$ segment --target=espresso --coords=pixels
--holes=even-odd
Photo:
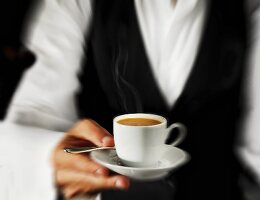
[[[126,119],[122,119],[116,122],[120,123],[119,124],[131,126],[149,126],[156,125],[162,123],[161,121],[153,119],[147,118],[124,118]]]

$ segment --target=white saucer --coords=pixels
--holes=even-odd
[[[150,167],[146,168],[140,168],[123,166],[120,160],[117,155],[115,150],[110,150],[94,151],[90,154],[93,160],[94,160],[98,163],[119,174],[127,176],[130,178],[138,180],[153,180],[160,179],[168,175],[168,173],[179,167],[184,164],[189,160],[189,155],[184,151],[178,148],[168,145],[164,145],[165,151],[161,159],[158,160],[155,166]]]

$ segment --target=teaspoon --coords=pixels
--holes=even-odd
[[[94,151],[99,150],[104,150],[113,149],[114,151],[115,147],[79,147],[67,148],[68,147],[64,148],[64,151],[68,153],[85,153]]]

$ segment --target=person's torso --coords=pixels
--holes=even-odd
[[[156,199],[171,199],[176,189],[178,199],[188,199],[193,196],[202,199],[229,199],[239,195],[237,187],[237,165],[233,152],[236,130],[236,126],[242,112],[241,93],[241,86],[243,79],[246,36],[242,1],[212,1],[210,7],[200,47],[195,63],[182,92],[173,107],[169,109],[152,73],[139,28],[133,0],[123,1],[116,0],[112,1],[95,1],[92,29],[90,34],[86,40],[87,44],[86,61],[81,78],[82,89],[78,96],[78,104],[81,117],[90,117],[112,132],[112,118],[120,114],[138,112],[155,113],[167,117],[170,123],[178,121],[184,123],[188,129],[188,136],[180,147],[189,152],[192,160],[185,166],[169,177],[176,180],[174,189],[163,181],[144,184],[136,183],[128,193],[110,191],[103,194],[105,200],[109,195],[111,199],[142,199],[146,197]],[[205,191],[212,192],[212,196],[207,196]],[[143,194],[137,191],[142,188]],[[152,188],[153,192],[147,191]]]

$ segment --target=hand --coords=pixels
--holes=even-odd
[[[58,187],[60,187],[64,195],[69,198],[78,194],[83,193],[91,193],[101,191],[107,189],[127,189],[129,186],[129,181],[126,177],[118,175],[112,176],[109,175],[109,170],[91,160],[88,154],[70,154],[63,151],[64,147],[71,147],[94,146],[114,146],[114,141],[112,136],[102,127],[92,120],[83,120],[78,123],[70,130],[56,147],[53,153],[52,157],[52,161],[55,171],[55,181]]]

